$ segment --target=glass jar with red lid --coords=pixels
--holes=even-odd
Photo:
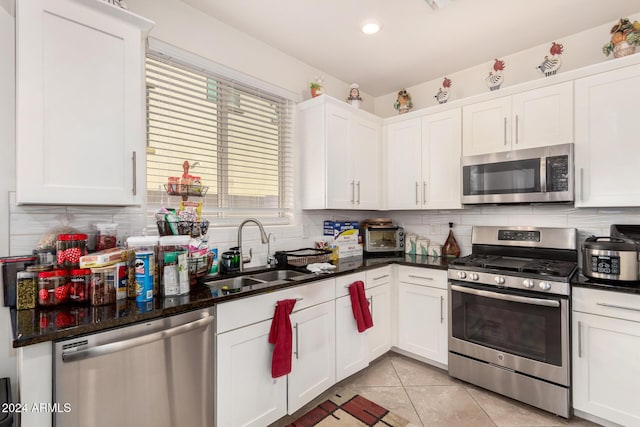
[[[79,258],[87,254],[87,242],[88,236],[85,234],[75,233],[77,234],[62,234],[58,235],[56,245],[57,250],[56,255],[57,263],[60,268],[77,268],[79,265]]]
[[[71,301],[81,303],[89,301],[89,291],[91,279],[91,269],[72,269],[70,272],[70,285],[69,296]]]
[[[68,276],[66,270],[56,270],[46,271],[38,273],[38,304],[41,306],[52,306],[62,304],[68,302],[70,298],[70,285],[68,282]]]

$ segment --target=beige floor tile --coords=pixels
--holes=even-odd
[[[345,384],[352,386],[402,386],[402,385],[394,367],[393,366],[389,357],[383,357],[373,362],[369,367],[345,381]]]
[[[409,421],[411,426],[422,426],[420,419],[411,401],[404,388],[400,386],[394,387],[348,386],[350,390],[358,394],[401,416]]]
[[[572,426],[596,426],[596,424],[575,417],[569,420],[563,418],[542,410],[481,388],[470,385],[464,385],[467,391],[498,427],[534,427],[539,426],[550,427],[571,425]]]
[[[404,386],[418,386],[441,385],[461,385],[460,381],[449,376],[447,371],[441,369],[400,355],[394,355],[389,358]]]
[[[411,386],[405,388],[423,424],[428,427],[495,427],[495,425],[478,404],[472,399],[463,386]]]

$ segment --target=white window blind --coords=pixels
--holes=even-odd
[[[209,188],[203,198],[189,198],[203,201],[203,213],[213,224],[236,223],[239,217],[256,216],[269,223],[286,223],[291,213],[293,188],[292,129],[294,102],[287,99],[162,55],[154,51],[147,53],[146,68],[147,100],[147,188],[150,206],[167,205],[173,200],[164,193],[169,177],[182,177],[184,161],[189,163],[189,174],[200,177],[202,185]]]

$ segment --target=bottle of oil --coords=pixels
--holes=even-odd
[[[449,257],[458,257],[460,254],[460,248],[453,234],[452,228],[453,226],[453,222],[449,222],[449,233],[447,238],[442,248],[442,255]]]

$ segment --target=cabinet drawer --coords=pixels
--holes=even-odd
[[[365,273],[361,271],[361,273],[350,274],[345,276],[338,277],[335,279],[336,283],[336,298],[344,296],[349,294],[349,287],[353,282],[358,281],[363,281],[365,284],[365,288],[367,283]]]
[[[447,289],[447,270],[439,270],[427,268],[400,266],[399,269],[399,281],[405,283],[409,283],[417,285],[433,287],[444,289]]]
[[[294,312],[328,301],[335,299],[335,279],[330,279],[310,283],[274,292],[223,303],[217,305],[217,334],[272,318],[274,314],[276,302],[285,299],[298,299],[294,308]]]
[[[572,296],[573,310],[575,311],[600,315],[634,321],[640,322],[640,294],[636,295],[632,294],[609,291],[575,287],[572,291]]]
[[[365,272],[366,276],[365,285],[366,289],[370,288],[391,282],[392,279],[391,274],[391,266],[387,266],[379,268],[373,270],[369,270]]]

